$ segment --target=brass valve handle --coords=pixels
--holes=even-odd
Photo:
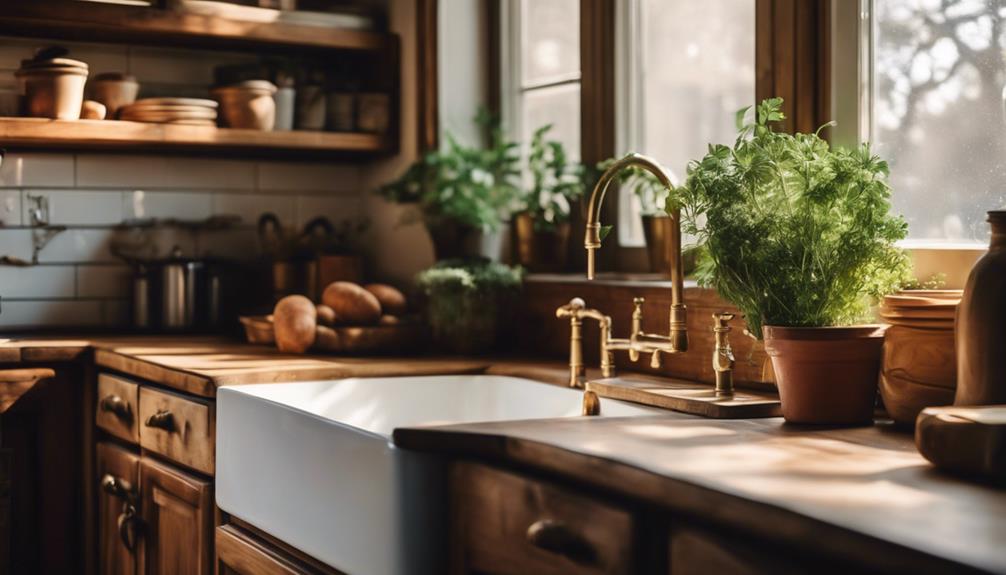
[[[583,536],[561,522],[549,519],[541,519],[529,526],[526,532],[526,537],[529,544],[548,552],[563,556],[577,564],[586,565],[596,565],[598,558],[598,554],[592,543]]]
[[[102,411],[113,413],[119,419],[125,421],[131,419],[131,408],[127,402],[117,395],[113,394],[102,398],[99,405]]]
[[[175,424],[173,415],[170,411],[164,410],[160,410],[148,417],[145,423],[147,427],[163,429],[169,433],[175,431]]]
[[[721,312],[712,315],[714,321],[715,347],[712,359],[712,365],[716,378],[716,384],[715,391],[717,396],[733,396],[733,371],[735,363],[735,359],[729,339],[729,334],[732,329],[728,323],[735,317],[735,313]]]
[[[568,385],[575,388],[583,386],[586,374],[582,353],[582,320],[581,313],[585,308],[585,301],[580,298],[573,298],[569,303],[557,309],[555,314],[559,318],[570,318],[570,348],[569,363],[570,373]]]

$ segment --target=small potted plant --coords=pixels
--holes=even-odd
[[[490,128],[490,147],[465,146],[448,133],[444,149],[431,152],[413,164],[396,180],[381,187],[377,193],[393,203],[417,203],[424,223],[430,233],[438,260],[477,256],[499,257],[500,231],[518,202],[519,157],[517,144],[505,140],[499,127],[481,115],[476,121]]]
[[[497,262],[467,259],[441,261],[418,275],[417,284],[426,297],[426,314],[434,340],[439,349],[458,354],[475,354],[489,351],[495,348],[499,335],[506,329],[506,318],[510,317],[514,302],[521,286],[523,273],[520,268],[513,268]]]
[[[583,171],[581,165],[570,161],[561,142],[545,139],[553,126],[549,124],[536,130],[531,141],[527,165],[530,179],[530,187],[523,199],[524,209],[514,217],[514,223],[518,263],[532,271],[561,271],[566,267],[570,232],[570,217],[574,206],[584,193]]]
[[[861,324],[870,318],[870,306],[878,298],[897,289],[909,272],[907,257],[894,243],[906,236],[907,223],[889,213],[888,165],[865,144],[856,149],[833,149],[816,134],[787,134],[773,131],[772,124],[784,119],[778,97],[758,104],[755,122],[744,125],[745,109],[737,114],[740,134],[733,147],[714,144],[703,159],[690,163],[686,184],[675,191],[669,203],[681,208],[687,231],[698,236],[705,253],[698,270],[700,280],[743,311],[750,335],[763,340],[773,364],[785,418],[790,422],[825,424],[860,424],[872,421],[884,331],[879,326]]]

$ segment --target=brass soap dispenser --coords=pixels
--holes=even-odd
[[[1006,404],[1006,209],[988,212],[988,220],[991,225],[991,238],[989,250],[975,265],[970,274],[956,314],[957,386],[954,405],[975,405]]]

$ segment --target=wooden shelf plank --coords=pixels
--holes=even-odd
[[[0,144],[12,148],[99,149],[125,149],[141,151],[171,149],[183,151],[202,150],[219,150],[279,152],[304,152],[322,154],[354,154],[375,155],[391,152],[387,137],[373,134],[299,131],[280,131],[268,132],[195,126],[144,123],[112,120],[53,120],[37,118],[0,118]]]
[[[266,23],[234,20],[205,15],[151,7],[94,3],[69,0],[0,2],[0,33],[22,36],[49,36],[66,39],[109,42],[136,42],[233,48],[250,47],[280,47],[299,49],[380,51],[388,48],[395,40],[392,34],[277,22]]]

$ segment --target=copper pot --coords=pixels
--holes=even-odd
[[[530,213],[524,212],[516,216],[514,220],[514,226],[517,248],[517,262],[532,272],[560,272],[565,270],[567,265],[569,240],[571,225],[567,222],[557,224],[551,229],[536,229],[534,218]]]
[[[871,424],[877,393],[877,384],[884,330],[881,325],[819,328],[764,326],[763,331],[766,351],[771,358],[779,391],[783,416],[790,423],[852,425]]]

